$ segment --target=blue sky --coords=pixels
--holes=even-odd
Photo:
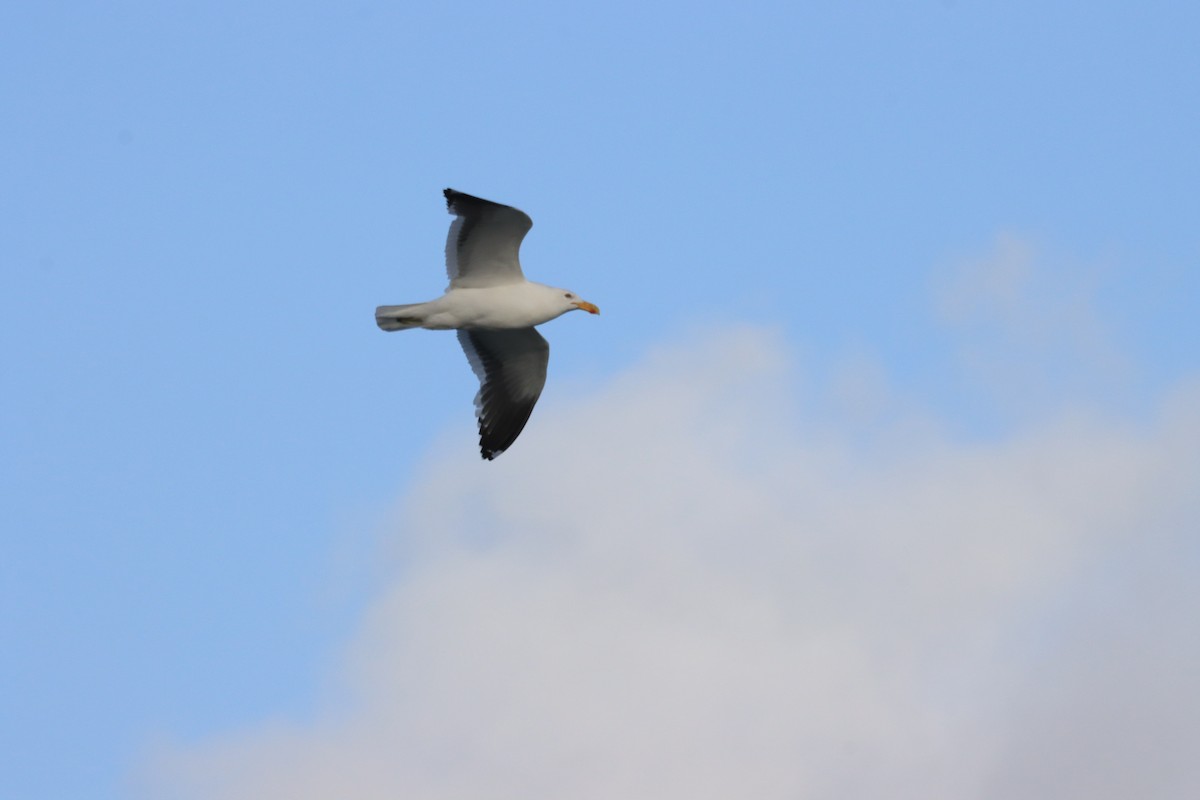
[[[1075,565],[1021,573],[1021,591],[980,599],[981,608],[1037,608],[1020,623],[989,617],[1020,675],[1048,625],[1080,630],[1080,646],[1052,660],[1070,684],[1083,653],[1126,650],[1118,630],[1089,638],[1077,604],[1123,585],[1131,600],[1179,608],[1200,567],[1187,537],[1200,518],[1179,479],[1196,459],[1170,443],[1193,436],[1198,356],[1200,128],[1200,12],[1181,3],[960,2],[563,5],[559,4],[9,3],[0,12],[0,175],[0,327],[4,350],[2,623],[0,795],[23,798],[177,796],[185,775],[205,774],[222,798],[272,783],[258,732],[266,725],[295,725],[313,762],[322,762],[324,724],[369,701],[380,680],[355,678],[362,652],[387,651],[381,662],[440,675],[478,628],[467,610],[446,611],[444,661],[421,662],[408,648],[435,633],[388,638],[387,603],[440,602],[420,576],[461,580],[428,532],[483,545],[437,515],[435,497],[460,514],[487,508],[507,520],[489,540],[522,554],[534,523],[496,505],[561,471],[586,477],[595,495],[567,482],[561,494],[608,508],[642,508],[665,553],[693,546],[619,475],[636,463],[723,489],[752,474],[777,489],[738,507],[712,541],[745,523],[745,508],[767,509],[837,473],[830,496],[893,498],[923,452],[972,490],[993,483],[962,464],[1072,464],[1083,453],[1135,452],[1146,473],[1104,472],[1061,491],[1130,493],[1123,531],[1161,529],[1162,552],[1129,559],[1121,534],[1084,546],[1097,524],[1080,506],[981,500],[1000,520],[1024,507],[1024,531],[1065,518],[1062,550],[1022,549],[1011,563]],[[522,253],[529,277],[569,287],[604,309],[599,319],[570,315],[545,329],[553,347],[549,387],[522,441],[493,465],[474,464],[473,377],[451,335],[382,335],[371,320],[374,305],[428,300],[443,288],[444,186],[520,206],[536,220]],[[797,531],[766,522],[733,561],[756,564]],[[857,531],[863,548],[880,547],[878,519],[811,519],[812,529]],[[605,551],[632,586],[688,586],[675,572],[648,572]],[[858,565],[827,591],[889,582],[888,567]],[[908,513],[914,553],[941,542],[927,513]],[[1170,651],[1179,629],[1141,635],[1181,669],[1200,650]],[[751,465],[736,475],[690,468],[681,453]],[[451,751],[463,774],[487,775],[486,759],[460,742]],[[814,456],[797,465],[763,443],[777,435]],[[955,561],[920,572],[931,586],[951,587]],[[726,410],[691,405],[690,384],[727,400]],[[841,619],[871,643],[882,617]],[[809,794],[835,793],[838,776],[807,776]],[[951,668],[931,641],[924,681]],[[804,736],[783,726],[761,752],[787,741],[793,753]],[[212,753],[248,742],[236,769]],[[626,680],[665,666],[630,658]],[[664,770],[658,797],[684,785]],[[426,774],[429,798],[452,791]],[[939,611],[913,599],[913,619]],[[678,431],[666,407],[697,427]],[[360,793],[387,792],[386,774]],[[435,704],[432,719],[461,719]],[[700,570],[718,585],[732,574]]]

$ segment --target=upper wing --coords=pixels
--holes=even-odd
[[[520,210],[469,195],[447,188],[444,192],[449,210],[457,217],[451,225],[446,245],[447,271],[453,288],[476,288],[520,282],[524,280],[518,256],[520,244],[532,225],[530,217]]]
[[[524,427],[545,384],[549,354],[549,344],[533,327],[517,329],[460,329],[457,333],[461,345],[482,386],[475,398],[482,456],[490,461],[513,444]]]

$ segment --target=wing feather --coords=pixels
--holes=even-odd
[[[448,209],[456,218],[450,227],[446,244],[447,272],[453,288],[475,288],[515,283],[525,281],[519,260],[519,248],[524,237],[532,226],[532,220],[523,211],[446,188],[444,192]]]
[[[517,329],[462,329],[457,332],[460,343],[481,385],[475,399],[482,457],[490,461],[511,446],[525,426],[545,384],[549,354],[549,344],[533,327]]]

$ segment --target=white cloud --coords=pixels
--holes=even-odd
[[[985,391],[976,401],[995,404],[1005,412],[1040,412],[1050,405],[1077,402],[1086,395],[1106,405],[1121,399],[1133,375],[1133,365],[1114,341],[1098,313],[1097,300],[1105,283],[1103,267],[1052,258],[1026,240],[1007,234],[998,236],[989,251],[978,257],[960,260],[944,273],[936,297],[941,318],[952,326],[965,375]]]
[[[839,424],[811,415],[779,337],[763,330],[729,328],[661,351],[589,396],[544,409],[513,450],[491,465],[460,455],[434,461],[405,500],[393,533],[404,556],[399,574],[371,610],[346,661],[343,693],[311,724],[282,723],[157,753],[146,773],[147,796],[166,798],[422,798],[656,798],[1070,798],[1185,797],[1200,791],[1200,693],[1193,691],[1200,651],[1196,622],[1200,507],[1193,480],[1200,471],[1200,386],[1180,388],[1152,422],[1138,426],[1065,412],[996,443],[957,443],[930,425],[897,421],[893,432],[866,444]]]

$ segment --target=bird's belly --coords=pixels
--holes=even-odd
[[[549,313],[541,304],[529,302],[527,296],[518,290],[503,288],[457,289],[444,296],[439,303],[439,308],[427,319],[426,327],[449,328],[489,328],[502,329],[525,328],[540,324],[556,317],[559,313]]]

